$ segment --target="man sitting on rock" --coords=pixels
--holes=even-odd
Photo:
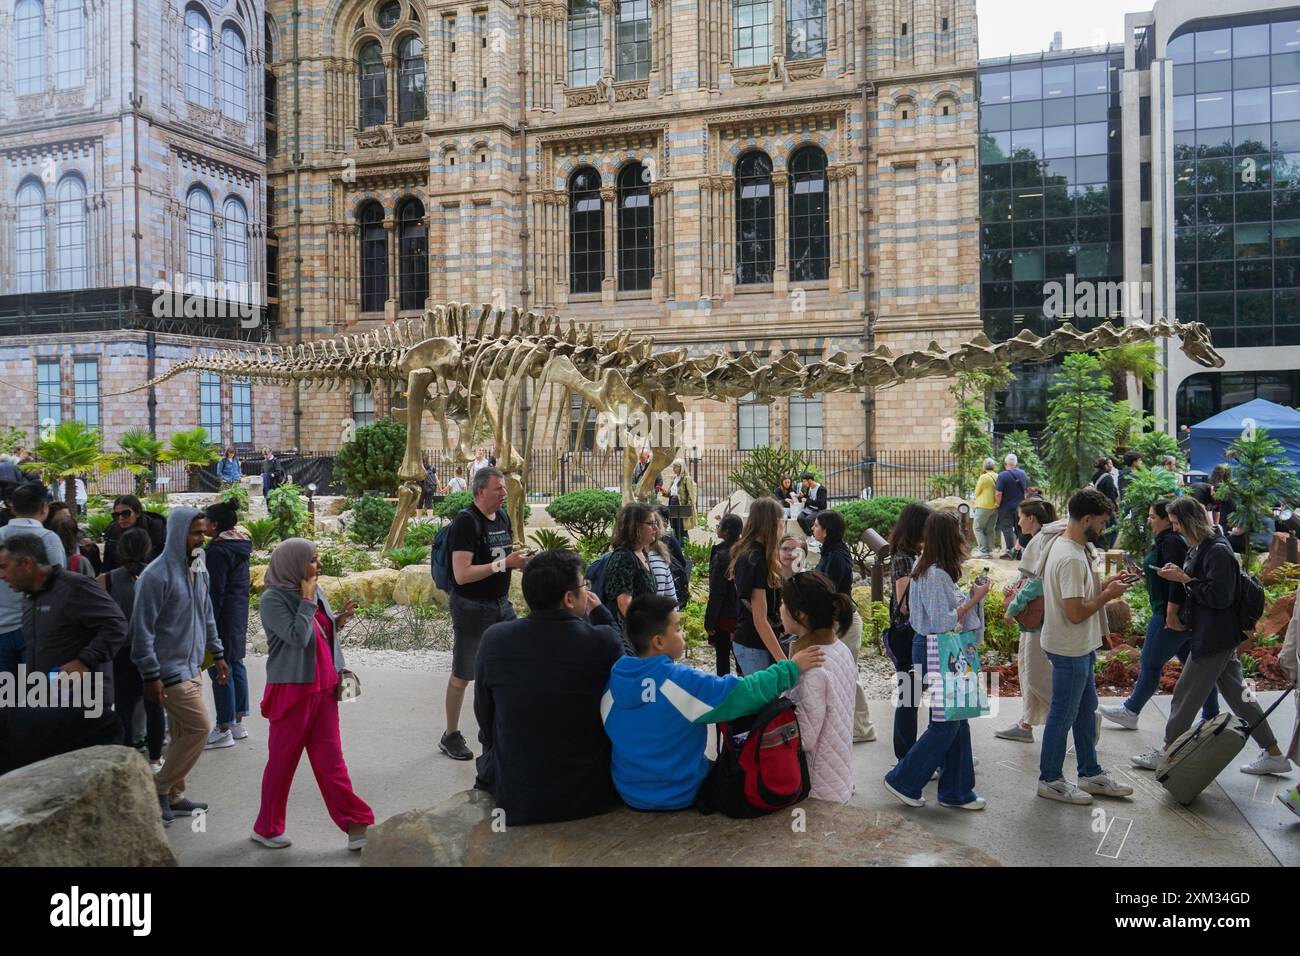
[[[491,625],[484,633],[476,661],[474,706],[483,752],[477,762],[477,787],[492,792],[509,825],[572,820],[603,812],[618,800],[610,776],[610,745],[602,724],[599,705],[611,667],[624,653],[621,638],[609,613],[585,586],[581,558],[570,550],[552,550],[535,556],[522,574],[522,592],[530,611],[527,617]]]

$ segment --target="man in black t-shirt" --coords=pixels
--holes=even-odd
[[[451,525],[448,542],[454,584],[449,600],[453,629],[453,662],[445,702],[447,729],[440,739],[439,750],[455,760],[470,760],[473,756],[459,730],[459,720],[466,689],[474,677],[477,650],[484,631],[497,622],[514,620],[516,615],[508,596],[512,570],[523,570],[531,555],[526,551],[513,551],[510,521],[503,508],[506,497],[505,481],[501,471],[486,465],[475,471],[472,483],[473,504],[456,516]]]

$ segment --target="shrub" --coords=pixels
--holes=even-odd
[[[327,576],[340,577],[350,572],[360,572],[372,570],[377,566],[368,551],[348,545],[333,545],[318,548],[318,556],[321,567],[321,574]]]
[[[1130,608],[1133,631],[1137,634],[1145,634],[1152,613],[1152,609],[1146,587],[1139,584],[1127,590],[1124,599]]]
[[[411,522],[407,528],[404,539],[404,544],[409,547],[414,546],[431,547],[434,539],[444,523],[432,521]]]
[[[598,490],[581,490],[559,496],[546,506],[547,513],[563,528],[579,538],[594,534],[608,531],[622,503],[620,493]]]
[[[428,562],[430,555],[430,547],[416,545],[387,550],[385,556],[395,569],[401,569],[408,566]]]
[[[817,471],[811,465],[811,461],[800,452],[782,448],[759,447],[749,452],[736,470],[727,477],[731,484],[757,498],[771,495],[785,476],[797,480],[804,471]]]
[[[680,621],[684,634],[686,646],[689,651],[706,643],[707,637],[704,626],[705,604],[700,601],[692,601],[680,613]]]
[[[242,520],[248,513],[250,505],[248,489],[242,485],[235,485],[222,492],[219,497],[219,501],[230,501],[236,504],[239,519]]]
[[[682,542],[684,553],[694,566],[698,566],[702,565],[707,568],[711,552],[711,547],[710,545],[687,541]]]
[[[269,518],[276,523],[278,537],[282,540],[310,533],[310,518],[307,505],[301,496],[301,489],[295,484],[290,482],[274,488],[267,497],[266,502]]]
[[[87,533],[94,542],[102,542],[106,531],[112,524],[114,520],[110,513],[97,513],[88,515],[85,522]]]
[[[248,532],[255,550],[267,550],[278,540],[278,527],[276,521],[270,518],[247,521],[243,525]]]
[[[168,494],[165,492],[156,492],[142,499],[142,507],[146,510],[154,512],[165,516],[169,513]]]
[[[610,535],[602,533],[579,537],[576,543],[578,551],[585,561],[589,563],[610,550],[612,543]]]
[[[1187,462],[1176,439],[1162,431],[1150,431],[1142,434],[1136,441],[1132,443],[1131,450],[1141,454],[1144,463],[1149,469],[1158,466],[1165,455],[1173,455],[1181,466]]]
[[[1232,478],[1219,488],[1216,497],[1233,500],[1236,510],[1227,518],[1231,525],[1242,529],[1246,534],[1243,562],[1249,567],[1253,550],[1250,535],[1265,530],[1264,520],[1270,517],[1279,504],[1295,502],[1300,496],[1300,481],[1292,471],[1283,446],[1263,428],[1253,428],[1246,431],[1229,446],[1225,457],[1232,468]]]
[[[436,502],[433,509],[436,517],[451,520],[462,510],[473,503],[473,496],[471,492],[465,491],[446,495],[441,502]]]
[[[368,491],[378,491],[390,496],[396,494],[399,482],[398,473],[405,453],[406,429],[400,422],[392,419],[383,419],[372,424],[356,429],[353,439],[341,447],[334,461],[334,476],[343,482],[350,494],[361,494]]]
[[[866,575],[870,551],[862,540],[862,536],[869,527],[886,538],[902,511],[913,499],[901,497],[882,496],[868,499],[857,499],[836,505],[834,509],[843,515],[846,525],[844,540],[851,552],[861,574]]]
[[[386,499],[376,495],[367,495],[356,501],[353,507],[353,522],[349,532],[353,539],[368,547],[374,547],[386,537],[396,515],[396,506]]]
[[[987,595],[984,602],[985,628],[984,641],[986,646],[1004,657],[1016,657],[1020,635],[1018,626],[1014,623],[1009,624],[1004,620],[1005,605],[1000,589],[995,587]]]
[[[87,513],[90,513],[102,511],[106,512],[110,510],[110,499],[104,495],[96,494],[92,494],[87,496],[87,501],[85,507]]]
[[[558,550],[575,550],[574,546],[565,535],[552,529],[539,529],[531,535],[532,542],[539,551]]]
[[[1178,480],[1176,475],[1162,469],[1142,468],[1134,471],[1126,482],[1124,495],[1119,505],[1119,534],[1117,540],[1121,547],[1138,557],[1145,554],[1152,542],[1152,534],[1146,522],[1148,511],[1152,503],[1160,499],[1173,497],[1177,493]]]
[[[1115,437],[1116,404],[1111,396],[1111,379],[1103,373],[1100,361],[1095,355],[1080,353],[1066,356],[1049,392],[1047,427],[1043,444],[1052,489],[1062,500],[1089,482],[1096,458],[1109,452]]]

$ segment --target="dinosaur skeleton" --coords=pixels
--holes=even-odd
[[[480,422],[487,421],[496,437],[498,466],[506,477],[509,512],[517,544],[522,543],[529,454],[539,435],[544,447],[560,447],[556,437],[575,397],[581,402],[580,422],[594,409],[614,428],[631,429],[634,420],[649,421],[684,413],[683,398],[731,399],[750,394],[758,401],[792,395],[886,387],[905,381],[1019,363],[1044,361],[1058,354],[1113,348],[1131,343],[1178,336],[1187,357],[1206,368],[1224,366],[1204,324],[1160,321],[1114,327],[1108,323],[1085,333],[1065,323],[1044,338],[1025,331],[1004,342],[992,343],[981,333],[957,349],[945,350],[934,341],[925,349],[896,355],[881,345],[852,362],[842,351],[805,365],[790,351],[776,358],[754,354],[690,356],[685,348],[655,352],[652,339],[623,330],[610,334],[552,316],[452,303],[374,330],[291,346],[270,345],[248,350],[223,350],[182,361],[151,381],[110,395],[149,388],[184,372],[199,370],[245,377],[258,383],[331,388],[357,380],[398,383],[407,389],[407,443],[401,468],[398,511],[385,546],[398,547],[421,494],[423,414],[430,412],[448,448],[448,422],[457,425],[456,449],[463,460],[471,457],[471,438]],[[681,451],[676,439],[651,444],[652,460],[635,489],[631,483],[639,452],[636,441],[624,441],[623,500],[649,495],[655,478]],[[533,415],[523,430],[523,449],[514,445],[522,388],[531,380],[537,391],[552,390],[549,421]]]

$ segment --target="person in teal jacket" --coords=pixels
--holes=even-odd
[[[822,665],[825,651],[815,646],[744,678],[716,676],[676,662],[684,655],[685,644],[675,600],[652,594],[635,598],[628,607],[624,631],[637,656],[624,656],[614,664],[601,705],[602,721],[612,744],[611,769],[616,788],[627,805],[640,810],[678,810],[692,806],[711,766],[705,752],[708,724],[729,721],[755,712],[795,686],[802,672]]]

